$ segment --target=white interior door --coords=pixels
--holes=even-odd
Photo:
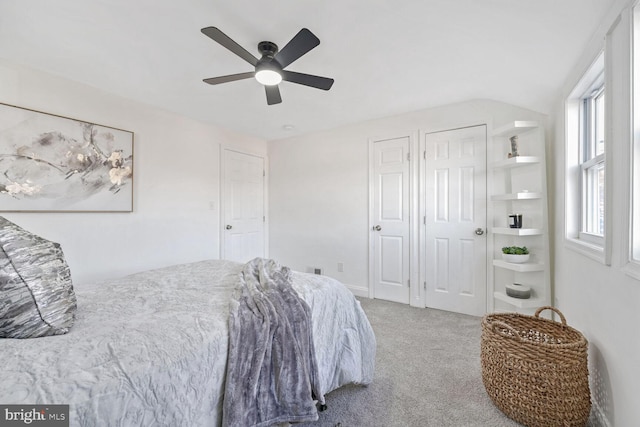
[[[264,232],[264,158],[256,156],[225,149],[224,154],[223,185],[222,252],[222,258],[239,262],[246,262],[256,257],[264,257],[265,253]]]
[[[409,160],[410,136],[400,138],[372,141],[370,145],[371,155],[371,172],[370,183],[372,200],[370,218],[372,250],[371,268],[373,284],[374,297],[407,304],[409,303],[409,247],[409,232],[410,228],[409,215],[409,201],[410,165]]]
[[[425,263],[426,299],[427,307],[474,315],[483,315],[486,310],[487,287],[486,272],[486,125],[427,134],[425,140],[425,190],[426,200],[425,231]]]

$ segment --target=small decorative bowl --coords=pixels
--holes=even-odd
[[[504,261],[512,263],[524,263],[528,261],[530,257],[530,254],[517,255],[515,254],[504,254],[503,252],[502,256]]]
[[[511,297],[521,299],[526,299],[530,298],[531,294],[531,287],[515,283],[511,284],[508,284],[505,286],[506,294]]]

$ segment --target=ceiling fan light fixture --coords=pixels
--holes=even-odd
[[[256,72],[255,75],[256,80],[263,85],[270,86],[279,84],[282,80],[282,75],[276,71],[272,69],[263,69]]]

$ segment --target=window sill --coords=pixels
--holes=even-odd
[[[586,242],[578,238],[567,237],[565,240],[565,246],[570,249],[585,256],[602,264],[607,265],[611,264],[607,260],[605,256],[605,252],[604,247],[592,243]]]
[[[640,280],[640,262],[636,261],[629,261],[622,269],[625,274],[637,280]]]

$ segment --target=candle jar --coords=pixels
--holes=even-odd
[[[522,228],[522,215],[520,214],[511,214],[513,215],[509,215],[509,227],[512,228]]]

